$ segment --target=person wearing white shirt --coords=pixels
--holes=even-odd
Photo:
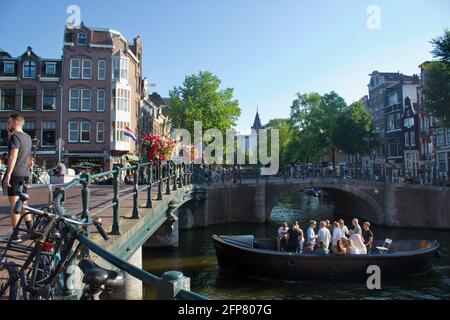
[[[342,232],[342,237],[348,237],[349,235],[349,230],[345,224],[343,219],[340,219],[339,222],[339,226]]]
[[[310,252],[314,251],[314,248],[316,244],[317,237],[315,233],[315,229],[317,224],[316,221],[312,220],[310,222],[310,226],[307,231],[307,247]]]
[[[332,243],[332,247],[337,247],[337,244],[339,240],[343,237],[342,232],[342,231],[339,226],[339,224],[338,222],[334,222],[333,226],[334,226],[333,232]]]
[[[289,228],[287,222],[284,222],[282,226],[278,229],[277,240],[277,251],[280,251],[281,247],[285,245],[287,241],[287,237],[286,236],[288,232]]]
[[[318,232],[318,238],[319,242],[323,242],[326,248],[328,249],[331,241],[331,234],[327,226],[326,222],[322,221],[320,223],[320,228]]]

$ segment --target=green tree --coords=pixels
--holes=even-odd
[[[333,133],[332,140],[333,138],[333,143],[338,149],[350,154],[354,155],[361,153],[367,152],[377,145],[376,135],[373,132],[373,127],[372,116],[368,109],[360,102],[355,102],[340,113],[337,118],[337,125]]]
[[[338,149],[333,138],[333,134],[337,126],[337,119],[339,115],[347,106],[345,100],[334,91],[321,96],[317,93],[303,94],[305,95],[297,94],[297,99],[293,101],[291,108],[291,118],[293,123],[297,128],[299,136],[296,140],[296,148],[303,144],[299,152],[312,158],[316,159],[322,155],[327,154],[332,160],[334,170],[336,165],[335,154]]]
[[[432,52],[434,58],[439,59],[436,61],[429,62],[424,65],[425,72],[424,91],[425,101],[427,107],[433,115],[441,119],[445,125],[450,126],[450,30],[445,30],[444,35],[432,40],[431,43],[433,44],[434,48]]]
[[[203,131],[213,128],[217,128],[225,135],[226,130],[234,126],[241,112],[238,100],[233,99],[233,88],[228,88],[221,90],[219,89],[221,81],[218,77],[207,71],[201,71],[196,75],[191,75],[186,77],[182,86],[176,87],[170,91],[171,107],[170,112],[170,116],[172,123],[172,127],[187,129],[192,135],[194,131],[194,121],[202,121]]]
[[[270,120],[267,124],[263,126],[263,129],[269,129],[267,130],[275,129],[279,130],[279,141],[280,165],[286,165],[289,161],[293,159],[291,154],[289,150],[289,147],[293,138],[294,129],[290,120],[291,119],[280,118]],[[271,146],[269,144],[268,149],[270,150]],[[271,136],[269,131],[268,137]]]

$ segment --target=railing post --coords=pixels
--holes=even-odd
[[[113,170],[113,204],[114,202],[113,211],[113,223],[111,233],[113,235],[120,235],[120,206],[119,202],[120,184],[120,179],[121,171],[119,167],[114,165]]]
[[[86,173],[81,175],[82,183],[83,187],[81,192],[82,196],[82,210],[81,219],[84,221],[88,221],[89,217],[89,210],[90,194],[90,190],[89,186],[90,182],[90,175]],[[84,228],[86,236],[89,237],[89,232],[88,227]]]
[[[166,174],[166,188],[165,193],[166,195],[170,195],[170,186],[171,172],[171,168],[170,163],[171,162],[167,161]]]
[[[178,168],[179,173],[178,174],[179,178],[178,179],[178,188],[182,189],[181,188],[183,187],[182,180],[182,168],[180,165]]]
[[[147,197],[146,208],[152,208],[152,193],[153,175],[153,162],[154,161],[150,160],[150,164],[148,166],[148,171],[147,176],[148,174],[148,179],[147,184],[148,182]]]
[[[132,219],[139,219],[139,209],[138,211],[139,203],[139,171],[141,167],[141,165],[137,163],[136,168],[134,173],[134,177],[133,200],[133,204]]]
[[[184,163],[182,163],[183,178],[182,185],[185,186],[186,186],[186,167]]]
[[[178,294],[182,289],[190,291],[190,278],[184,276],[182,272],[176,271],[168,271],[163,274],[160,281],[157,282],[156,289],[157,287],[156,294],[156,300],[174,300]]]
[[[161,200],[163,199],[162,192],[162,165],[161,161],[158,161],[158,193],[157,200]]]
[[[173,167],[173,175],[174,177],[172,190],[175,191],[177,190],[177,176],[178,178],[177,171],[177,166],[174,162]]]

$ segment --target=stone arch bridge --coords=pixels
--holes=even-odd
[[[410,227],[450,228],[450,201],[449,188],[424,185],[394,184],[384,182],[359,180],[325,179],[281,179],[244,180],[240,183],[234,183],[218,184],[204,187],[205,196],[203,201],[196,202],[194,206],[187,204],[179,209],[180,227],[187,228],[229,222],[269,222],[272,208],[280,201],[286,197],[310,188],[320,188],[330,195],[337,211],[365,219],[379,225]]]

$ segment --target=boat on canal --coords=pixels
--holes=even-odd
[[[383,246],[383,242],[375,242],[370,253],[362,255],[317,255],[313,253],[294,253],[276,250],[276,239],[270,239],[256,238],[252,235],[213,235],[212,238],[214,242],[218,263],[221,269],[249,276],[291,281],[308,280],[327,280],[334,279],[338,280],[365,279],[373,273],[368,271],[368,267],[374,265],[380,268],[382,279],[391,278],[398,278],[428,273],[433,270],[433,261],[439,252],[439,245],[438,241],[420,240],[393,240],[388,250],[379,250],[375,247]]]

